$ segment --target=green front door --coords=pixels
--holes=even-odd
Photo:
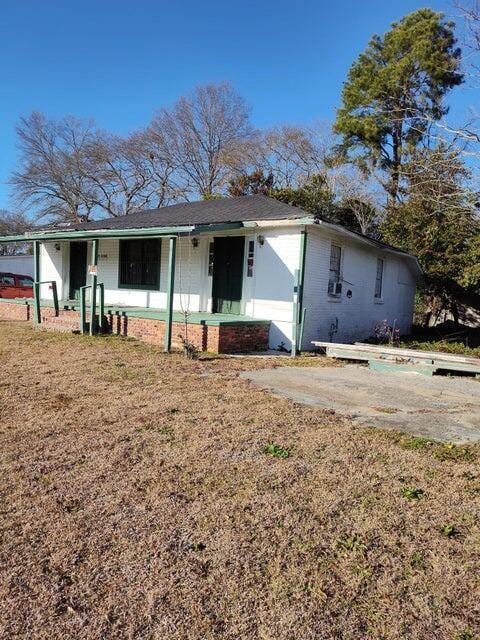
[[[213,284],[212,289],[212,296],[213,300],[212,309],[213,313],[235,314],[239,314],[242,296],[243,271],[244,263],[244,252],[245,238],[241,236],[233,236],[229,237],[214,238]]]
[[[78,300],[80,295],[80,288],[86,284],[87,260],[87,242],[70,242],[70,262],[69,277],[70,289],[69,298],[72,300]]]

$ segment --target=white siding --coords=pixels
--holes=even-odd
[[[255,235],[246,235],[243,287],[242,313],[254,318],[271,320],[270,347],[277,348],[283,343],[288,350],[291,346],[292,328],[294,271],[299,267],[300,238],[299,229],[263,229]],[[199,247],[193,248],[190,238],[180,238],[177,243],[174,309],[180,311],[187,308],[191,311],[211,311],[212,278],[208,276],[208,250],[212,237],[199,237]],[[101,240],[99,246],[98,280],[105,283],[105,295],[107,303],[165,309],[167,299],[168,239],[162,239],[160,283],[159,292],[118,289],[118,266],[119,244],[118,240]],[[251,238],[255,241],[255,252],[253,277],[246,277],[248,242]],[[258,243],[258,235],[263,235],[265,240],[263,247]]]
[[[338,321],[338,332],[332,335],[333,341],[350,342],[372,335],[374,324],[386,320],[397,325],[404,334],[410,330],[413,312],[415,280],[405,260],[392,254],[320,228],[307,227],[307,251],[305,269],[305,284],[303,304],[307,314],[302,349],[311,349],[311,340],[329,340],[330,327]],[[277,348],[283,344],[286,349],[291,349],[294,276],[300,260],[301,226],[283,226],[279,224],[276,228],[259,226],[252,232],[245,231],[245,261],[244,265],[242,313],[248,316],[271,321],[270,348]],[[199,245],[195,249],[189,237],[178,239],[177,246],[174,310],[211,311],[212,278],[208,274],[208,250],[212,237],[199,237]],[[106,303],[165,309],[167,296],[168,239],[162,239],[160,291],[118,289],[119,240],[104,240],[99,242],[98,281],[105,283]],[[44,243],[41,248],[41,280],[57,280],[59,297],[68,298],[69,243],[60,243],[56,249],[54,243]],[[328,293],[330,246],[332,241],[342,247],[342,266],[343,290],[340,299],[332,298]],[[377,261],[379,257],[385,260],[383,291],[383,298],[380,303],[374,298]],[[253,240],[255,249],[253,277],[247,277],[248,240]],[[42,297],[51,298],[52,294],[48,287],[42,287]],[[264,245],[259,244],[259,235],[264,237]],[[90,260],[91,248],[89,243],[88,260]],[[349,289],[353,295],[347,297]]]
[[[346,237],[334,236],[323,230],[308,230],[304,301],[306,312],[305,329],[303,347],[308,350],[312,340],[330,340],[329,332],[338,321],[338,332],[332,335],[332,342],[351,342],[371,336],[375,324],[387,320],[389,324],[399,327],[402,334],[408,333],[411,328],[415,289],[415,279],[405,261],[401,258],[373,247],[369,247]],[[342,247],[342,294],[338,299],[328,295],[328,287],[330,248],[332,242]],[[383,296],[381,301],[377,301],[374,296],[376,271],[378,258],[384,259]],[[351,298],[346,297],[348,290],[352,293]]]
[[[269,347],[275,349],[283,344],[287,350],[291,348],[292,333],[294,273],[299,268],[300,250],[300,228],[289,229],[259,230],[255,237],[255,253],[253,278],[244,278],[244,291],[248,296],[245,305],[245,314],[255,318],[271,320],[270,341]],[[258,241],[258,235],[263,235],[265,241],[262,247]]]
[[[107,303],[163,309],[166,307],[167,297],[169,239],[161,239],[161,246],[160,287],[159,291],[147,291],[143,290],[118,288],[119,240],[101,240],[99,244],[98,281],[105,283],[105,298]],[[193,248],[190,238],[183,237],[177,241],[174,305],[174,310],[182,310],[187,309],[193,312],[205,310],[206,301],[204,292],[206,272],[206,253],[208,246],[205,238],[199,238],[199,247]]]
[[[34,276],[34,260],[32,255],[20,255],[10,256],[0,256],[0,272],[10,272],[16,274]]]
[[[68,295],[68,291],[65,287],[66,260],[68,252],[68,244],[64,243],[59,243],[47,242],[40,245],[40,281],[56,281],[58,295],[60,299]],[[53,299],[53,293],[49,285],[42,285],[40,289],[40,297],[44,299]]]

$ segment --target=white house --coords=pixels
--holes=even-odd
[[[78,321],[80,291],[98,291],[96,299],[87,303],[95,322],[100,295],[104,291],[104,308],[99,311],[108,318],[110,330],[156,342],[175,340],[185,322],[190,329],[189,339],[200,347],[223,351],[258,348],[310,350],[312,340],[353,341],[371,336],[375,324],[386,320],[406,335],[411,329],[415,288],[422,273],[414,256],[341,227],[324,222],[300,209],[260,195],[180,204],[105,220],[42,229],[20,239],[33,241],[37,251],[37,281],[44,283],[38,288],[39,322],[71,329]],[[54,281],[60,302],[54,318],[51,310]],[[0,241],[13,241],[12,237],[2,237]]]

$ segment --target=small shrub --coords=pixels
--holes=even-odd
[[[446,445],[441,445],[434,450],[434,455],[438,460],[443,461],[450,461],[471,462],[475,459],[475,455],[471,450],[461,447],[455,445],[451,443],[444,444]]]
[[[455,640],[477,640],[478,636],[475,635],[473,631],[467,629],[457,633],[455,636]]]
[[[417,551],[412,554],[411,561],[411,566],[417,569],[422,571],[426,569],[426,564],[425,559],[422,553],[418,551]]]
[[[400,444],[404,449],[413,450],[421,450],[429,448],[435,444],[432,441],[422,437],[409,437],[402,440]]]
[[[272,443],[265,446],[263,450],[264,453],[272,456],[272,457],[284,459],[289,457],[290,453],[289,449],[283,447],[277,444]]]
[[[373,570],[368,565],[366,566],[356,564],[352,568],[353,573],[359,577],[363,580],[366,580],[372,576],[373,572]]]
[[[442,534],[448,538],[452,538],[458,536],[460,532],[459,531],[455,526],[450,524],[451,525],[444,525],[440,530]]]
[[[199,349],[195,345],[182,335],[179,335],[179,338],[182,344],[184,354],[187,359],[198,359],[200,354]]]
[[[377,407],[373,407],[373,408],[375,411],[387,414],[393,414],[398,412],[400,410],[399,409],[392,407],[385,407],[375,406]]]
[[[346,552],[355,552],[359,551],[363,552],[366,548],[365,544],[363,544],[356,534],[351,535],[346,535],[338,539],[336,543],[338,548]]]
[[[400,340],[400,330],[396,326],[396,320],[393,321],[393,325],[390,325],[386,318],[383,322],[377,323],[374,327],[374,334],[375,338],[380,344],[385,343],[392,345],[397,344]]]
[[[401,495],[409,500],[418,500],[424,497],[425,493],[422,489],[418,488],[407,487],[403,487],[401,490]]]

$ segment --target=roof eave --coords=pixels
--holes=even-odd
[[[176,227],[142,228],[130,229],[99,229],[91,230],[51,231],[33,232],[27,233],[22,236],[0,236],[0,243],[17,242],[31,242],[35,241],[80,239],[124,238],[135,237],[158,236],[169,236],[190,233],[196,228],[193,226],[178,226]]]
[[[349,230],[343,227],[317,219],[313,222],[317,226],[322,226],[331,230],[340,235],[345,235],[361,243],[367,244],[379,250],[408,260],[414,264],[420,280],[425,275],[420,265],[417,257],[412,254],[372,239]]]

